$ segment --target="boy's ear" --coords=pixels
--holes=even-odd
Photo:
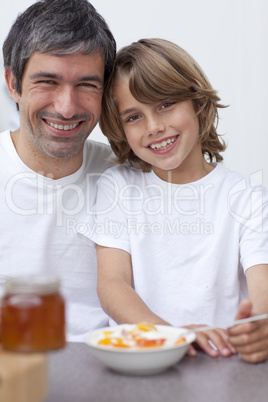
[[[19,99],[20,97],[15,87],[15,78],[12,72],[10,67],[8,67],[5,71],[5,78],[8,90],[10,95],[17,104],[19,103]]]

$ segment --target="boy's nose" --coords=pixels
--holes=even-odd
[[[154,135],[160,132],[166,131],[165,130],[165,125],[161,118],[157,117],[151,117],[147,119],[147,130],[149,135]]]

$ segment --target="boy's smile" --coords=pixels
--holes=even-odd
[[[176,137],[167,138],[160,141],[154,142],[148,146],[151,148],[151,149],[159,153],[162,151],[168,150],[168,152],[174,148],[175,147],[175,142],[178,137],[179,136],[174,136]],[[174,144],[173,148],[172,146]]]
[[[129,80],[127,75],[119,78],[114,88],[114,93],[120,116],[122,126],[129,144],[135,154],[143,160],[149,163],[156,174],[162,179],[167,181],[170,176],[169,172],[172,172],[172,181],[180,183],[195,181],[207,174],[213,167],[206,162],[202,154],[201,145],[199,141],[199,121],[197,117],[191,100],[177,102],[170,100],[148,104],[142,103],[135,99],[132,95],[129,89]]]

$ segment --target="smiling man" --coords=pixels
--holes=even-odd
[[[11,135],[18,153],[27,166],[36,171],[42,169],[45,175],[52,172],[54,180],[73,173],[81,166],[84,142],[99,120],[104,81],[104,58],[100,53],[83,55],[78,53],[62,56],[44,53],[34,53],[26,64],[22,80],[21,96],[17,92],[14,82],[14,76],[9,67],[6,71],[6,79],[10,94],[19,106],[20,114],[20,129]]]
[[[53,273],[61,278],[63,292],[67,302],[68,340],[80,340],[88,330],[106,324],[106,316],[100,307],[96,292],[96,260],[94,247],[89,247],[81,242],[76,235],[77,229],[84,221],[85,214],[90,214],[95,198],[96,182],[100,174],[112,164],[110,147],[87,139],[99,120],[104,85],[112,70],[116,49],[115,41],[105,21],[87,0],[43,0],[35,3],[16,19],[3,46],[5,76],[9,93],[16,103],[20,114],[20,127],[16,132],[5,131],[0,136],[1,189],[5,189],[0,200],[0,213],[2,225],[0,264],[0,274],[8,277],[21,274]]]

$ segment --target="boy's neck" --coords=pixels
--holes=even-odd
[[[188,167],[188,166],[184,168],[182,165],[177,169],[165,171],[156,167],[152,167],[153,171],[158,177],[164,181],[175,184],[185,184],[194,182],[201,179],[211,172],[214,168],[214,166],[203,159],[201,166],[199,164]]]

